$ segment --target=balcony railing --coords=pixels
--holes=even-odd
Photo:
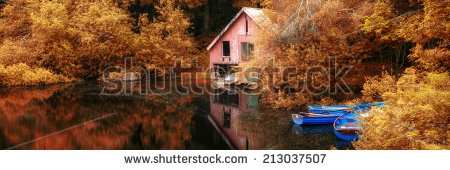
[[[233,61],[231,56],[223,56],[219,62],[219,63],[224,64],[238,64],[238,61],[234,60]]]

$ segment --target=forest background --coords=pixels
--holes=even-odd
[[[268,60],[260,55],[269,51],[274,55],[275,66],[279,68],[294,67],[299,70],[294,74],[272,77],[277,86],[269,86],[268,80],[262,79],[263,92],[262,106],[288,110],[304,108],[306,105],[387,101],[388,105],[380,109],[373,109],[370,116],[363,123],[363,134],[355,145],[357,149],[448,149],[450,137],[450,76],[450,0],[240,0],[6,0],[0,0],[0,86],[37,85],[96,79],[100,76],[103,70],[111,66],[122,66],[125,57],[133,57],[135,64],[150,69],[156,69],[166,66],[171,66],[180,59],[189,64],[208,66],[208,54],[205,48],[242,7],[261,7],[270,20],[258,34],[255,45],[258,49],[250,65],[263,66]],[[336,58],[333,68],[351,64],[353,68],[344,80],[352,90],[353,94],[297,92],[290,84],[314,83],[325,84],[332,80],[316,77],[308,79],[306,69],[317,66],[329,67],[329,57]],[[336,74],[336,70],[328,69],[326,74]]]

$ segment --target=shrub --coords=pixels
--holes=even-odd
[[[386,75],[368,81],[364,87],[371,89],[369,94],[366,90],[365,95],[376,95],[375,89],[381,89],[378,94],[383,99],[388,102],[387,106],[369,111],[370,116],[362,119],[363,130],[359,140],[355,144],[355,148],[360,149],[450,149],[448,129],[450,125],[450,77],[448,73],[419,73],[413,69],[407,69],[403,75],[396,81],[392,84],[393,77]],[[385,90],[386,86],[393,89]]]
[[[71,80],[61,75],[55,74],[46,69],[42,68],[32,68],[27,65],[23,63],[20,63],[9,66],[0,65],[0,84],[8,86],[23,85],[38,85],[51,84],[65,82],[70,82]]]

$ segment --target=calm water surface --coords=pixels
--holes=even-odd
[[[261,111],[258,107],[260,96],[236,91],[212,90],[216,93],[193,94],[193,93],[181,94],[174,92],[162,95],[138,94],[102,95],[100,93],[104,85],[93,82],[89,83],[55,85],[28,89],[12,89],[0,88],[0,149],[7,149],[328,149],[332,148],[345,149],[351,147],[349,143],[338,139],[334,136],[332,126],[294,126],[291,120],[290,114],[268,110]]]

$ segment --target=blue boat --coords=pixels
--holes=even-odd
[[[308,125],[329,124],[333,124],[338,117],[343,115],[347,113],[356,112],[364,112],[368,111],[372,107],[380,107],[386,104],[383,101],[378,103],[368,103],[348,105],[341,105],[319,106],[308,106],[309,113],[292,114],[292,120],[298,125]]]
[[[360,131],[362,127],[359,124],[358,119],[357,121],[358,114],[352,113],[347,113],[338,117],[335,121],[333,125],[335,134],[338,138],[345,140],[357,140],[361,132]]]
[[[328,124],[332,124],[340,115],[331,114],[327,114],[309,113],[301,113],[297,114],[292,114],[292,119],[296,125],[313,125]]]
[[[347,112],[349,111],[364,112],[368,111],[371,107],[380,107],[385,105],[385,103],[383,102],[380,102],[376,103],[365,103],[359,104],[339,105],[319,106],[308,106],[308,111],[311,113],[322,113],[322,114],[326,113],[338,115],[342,115]]]

